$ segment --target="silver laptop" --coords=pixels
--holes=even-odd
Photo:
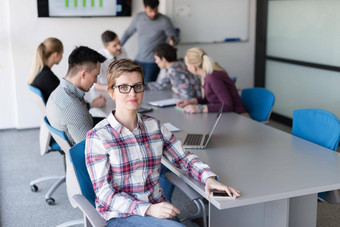
[[[208,134],[198,134],[184,133],[182,132],[176,133],[176,137],[182,142],[182,146],[185,148],[191,148],[202,149],[206,147],[215,129],[222,114],[224,104],[222,104],[220,109],[218,113],[215,121],[212,125]]]

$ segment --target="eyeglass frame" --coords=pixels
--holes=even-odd
[[[121,85],[113,85],[112,88],[118,88],[118,91],[122,94],[129,94],[131,91],[133,87],[135,93],[141,93],[145,91],[145,84],[143,83],[138,83],[140,84],[130,85],[123,84]],[[129,91],[127,92],[123,92],[120,90],[122,86],[126,86],[130,87]],[[141,86],[141,85],[143,86],[143,90],[138,92],[137,92],[135,87],[137,86]]]

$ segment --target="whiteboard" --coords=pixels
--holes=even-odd
[[[224,42],[227,38],[227,41],[248,41],[249,19],[249,13],[250,11],[249,0],[173,0],[172,12],[171,19],[175,28],[179,28],[180,43],[198,43]]]

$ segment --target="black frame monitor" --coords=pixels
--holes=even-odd
[[[38,13],[38,17],[118,17],[131,16],[132,0],[37,0]]]

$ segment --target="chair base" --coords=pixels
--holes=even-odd
[[[62,176],[47,176],[41,177],[30,182],[30,186],[32,191],[34,192],[38,191],[38,187],[39,186],[35,185],[41,182],[49,180],[53,180],[57,179],[59,181],[57,181],[53,184],[45,195],[46,202],[50,205],[54,205],[54,200],[51,196],[62,183],[66,182],[66,176],[64,175]]]

